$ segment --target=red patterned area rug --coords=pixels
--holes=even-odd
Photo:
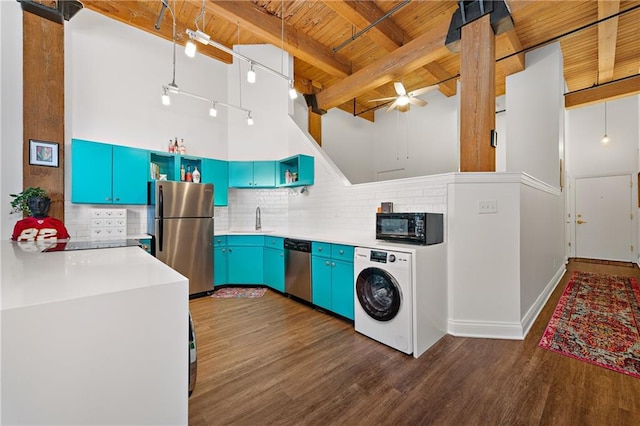
[[[550,321],[539,344],[540,347],[634,377],[640,378],[640,292],[636,279],[631,277],[605,275],[575,271],[561,297]]]
[[[214,298],[228,299],[233,298],[258,298],[262,297],[266,293],[267,289],[258,287],[226,287],[215,290],[212,296]]]

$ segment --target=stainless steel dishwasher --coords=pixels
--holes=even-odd
[[[285,261],[285,291],[286,293],[304,300],[310,302],[312,301],[311,290],[311,258],[311,242],[309,241],[290,239],[284,239]]]

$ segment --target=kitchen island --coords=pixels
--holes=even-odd
[[[38,244],[0,241],[1,363],[1,389],[0,424],[188,424],[188,280],[138,247],[127,247],[42,253]]]

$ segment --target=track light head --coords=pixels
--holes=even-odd
[[[196,51],[197,49],[195,43],[191,40],[190,40],[186,43],[185,48],[185,55],[191,58],[195,57]]]
[[[212,106],[209,111],[209,115],[212,117],[216,117],[217,115],[217,111],[215,103],[213,103]]]
[[[166,87],[163,92],[163,94],[161,98],[162,100],[162,104],[166,106],[169,106],[170,104],[170,97],[167,92],[167,91]]]
[[[248,114],[247,120],[247,124],[250,126],[251,126],[255,123],[254,122],[250,111]]]
[[[251,63],[250,66],[250,68],[247,74],[247,81],[252,84],[256,82],[256,74],[254,70],[253,63]]]
[[[294,87],[294,83],[293,80],[290,80],[290,86],[289,93],[290,99],[294,100],[297,99],[298,95]]]

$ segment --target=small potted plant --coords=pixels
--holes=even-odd
[[[17,194],[10,194],[11,197],[14,197],[11,203],[12,209],[10,213],[19,213],[26,212],[30,217],[33,213],[30,208],[29,203],[29,199],[40,197],[44,198],[48,198],[47,191],[39,187],[26,187],[21,193]]]

